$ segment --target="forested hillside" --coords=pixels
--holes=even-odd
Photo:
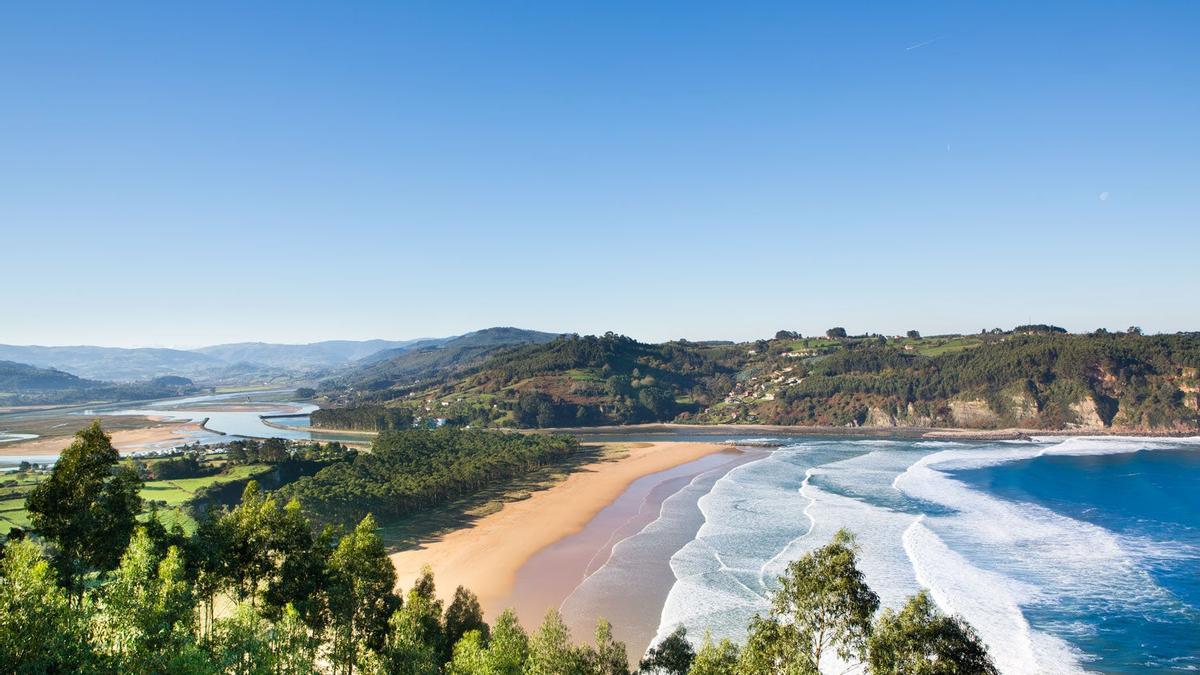
[[[1002,427],[1120,429],[1136,431],[1197,429],[1197,371],[1200,366],[1200,334],[1145,336],[1136,333],[1073,335],[1057,332],[1024,331],[980,336],[947,351],[922,354],[921,339],[891,340],[876,338],[843,341],[833,353],[814,358],[794,357],[793,345],[770,345],[762,365],[705,417],[714,421],[736,415],[774,424],[832,425]]]
[[[348,393],[353,394],[349,399],[359,403],[386,401],[408,392],[423,381],[437,380],[474,366],[497,352],[520,345],[546,343],[556,338],[555,334],[507,327],[497,327],[477,331],[453,338],[420,342],[406,347],[382,351],[364,359],[360,366],[339,377],[324,382],[322,387],[325,393],[336,398],[345,398]]]
[[[745,358],[745,350],[735,345],[679,342],[651,345],[610,333],[603,336],[564,336],[542,344],[531,344],[499,351],[489,358],[436,383],[381,390],[368,398],[372,407],[362,410],[361,398],[341,411],[334,409],[314,417],[314,425],[335,428],[340,424],[350,424],[351,428],[370,429],[375,420],[382,420],[382,408],[405,410],[414,423],[440,418],[457,424],[480,426],[547,427],[663,421],[700,411],[731,388],[738,368]]]
[[[752,423],[837,427],[879,426],[1066,429],[1186,432],[1200,427],[1200,334],[1143,335],[1138,331],[1071,334],[1053,325],[1032,325],[971,335],[921,337],[915,330],[904,336],[848,336],[842,328],[816,339],[781,330],[774,339],[739,344],[676,342],[647,345],[619,335],[561,337],[551,342],[503,350],[437,380],[400,386],[386,378],[374,392],[347,395],[314,419],[314,426],[376,430],[440,420],[451,424],[532,428],[670,421],[689,423]]]
[[[7,361],[0,361],[0,405],[57,404],[104,400],[111,401],[144,399],[191,394],[197,391],[192,382],[186,378],[170,376],[156,378],[148,381],[117,384],[82,378],[59,370],[43,368]]]

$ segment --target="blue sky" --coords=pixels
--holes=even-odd
[[[966,331],[1036,321],[1082,330],[1139,324],[1149,331],[1200,330],[1200,39],[1200,4],[1192,2],[969,3],[281,3],[211,3],[189,7],[179,3],[8,3],[0,17],[0,343],[190,346],[240,340],[280,341],[445,335],[498,324],[593,334],[611,329],[646,340],[760,337],[783,327],[809,333],[844,324],[851,332]]]

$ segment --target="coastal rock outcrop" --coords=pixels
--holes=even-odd
[[[967,400],[958,400],[950,401],[949,405],[955,425],[963,427],[993,427],[1001,424],[1001,419],[991,408],[986,401],[979,399],[971,399]]]

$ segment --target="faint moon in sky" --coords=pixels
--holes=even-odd
[[[1099,200],[1102,201],[1107,201],[1109,197],[1109,193],[1108,191],[1104,191],[1099,194]]]

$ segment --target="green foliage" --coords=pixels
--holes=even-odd
[[[688,671],[697,655],[687,637],[686,630],[681,624],[659,643],[650,648],[639,664],[639,671],[643,673],[665,675],[685,675]]]
[[[380,432],[391,430],[407,429],[413,425],[414,417],[412,411],[406,408],[385,407],[381,405],[366,405],[362,406],[337,408],[322,408],[315,411],[309,416],[312,427],[321,428]]]
[[[427,565],[406,596],[403,606],[391,616],[388,638],[385,650],[388,671],[394,673],[406,673],[410,675],[435,674],[441,664],[448,660],[444,655],[453,649],[446,649],[446,636],[442,621],[442,603],[436,596],[436,589],[431,569]]]
[[[444,626],[444,648],[443,661],[449,661],[451,657],[453,648],[463,636],[470,632],[477,632],[485,643],[488,637],[488,626],[484,620],[482,608],[476,595],[460,585],[456,590],[453,598],[445,613]]]
[[[381,648],[388,631],[388,619],[398,603],[391,592],[396,582],[395,572],[378,533],[374,518],[368,514],[354,530],[341,539],[329,559],[329,605],[334,633],[334,661],[351,669],[358,661],[362,648],[377,650]]]
[[[352,461],[333,464],[310,477],[302,478],[282,489],[281,494],[299,499],[309,513],[322,520],[342,523],[359,519],[366,513],[372,513],[387,521],[413,514],[526,474],[535,469],[563,461],[578,450],[578,442],[570,437],[508,434],[443,427],[435,430],[417,429],[382,434],[374,441],[371,452],[358,454]]]
[[[689,343],[681,340],[652,346],[610,332],[602,336],[563,336],[543,344],[531,344],[498,352],[487,359],[454,374],[454,379],[396,388],[393,382],[380,382],[381,391],[344,396],[357,404],[314,415],[314,425],[372,430],[391,427],[382,415],[400,416],[406,421],[437,416],[458,425],[486,426],[496,422],[526,428],[541,428],[672,420],[680,412],[695,413],[703,403],[716,401],[728,391],[732,377],[745,355],[736,346]],[[375,405],[385,399],[390,407]]]
[[[946,616],[939,611],[926,592],[922,591],[911,598],[900,612],[885,609],[877,620],[869,642],[869,672],[876,675],[955,675],[961,673],[981,675],[994,675],[998,672],[990,660],[986,648],[973,629],[960,618]]]
[[[90,601],[73,607],[66,593],[56,582],[55,574],[37,545],[30,541],[22,539],[8,542],[0,559],[0,662],[18,673],[37,673],[81,671],[95,665],[97,659],[88,642],[88,625],[92,611]]]
[[[736,675],[740,654],[738,646],[726,638],[715,644],[710,635],[706,634],[701,649],[697,652],[689,670],[687,671],[689,675]]]
[[[601,618],[597,622],[593,646],[585,650],[585,665],[586,671],[590,675],[629,675],[629,660],[624,643],[615,640],[612,633],[612,625],[605,619]]]
[[[872,406],[906,415],[910,407],[931,418],[932,424],[956,424],[947,406],[954,399],[980,399],[988,402],[1003,424],[1029,424],[1054,429],[1081,422],[1072,407],[1079,403],[1094,402],[1102,422],[1128,428],[1151,429],[1173,428],[1196,429],[1200,424],[1196,409],[1186,406],[1181,389],[1185,371],[1200,362],[1200,334],[1146,336],[1122,334],[1063,335],[1055,331],[987,338],[980,346],[930,357],[903,351],[892,345],[858,341],[812,365],[808,376],[781,389],[775,401],[765,407],[764,421],[783,424],[841,425],[855,422],[855,412]],[[1013,390],[1027,392],[1035,407],[1032,420],[1014,418],[1006,400]]]
[[[751,624],[747,644],[741,655],[742,660],[753,672],[818,673],[822,657],[828,653],[835,653],[843,660],[865,660],[872,618],[879,605],[878,596],[870,590],[857,566],[857,553],[852,535],[841,529],[832,542],[790,563],[778,589],[772,595],[770,613],[765,617],[756,617]]]
[[[492,631],[486,656],[487,672],[492,675],[520,675],[529,656],[529,639],[512,609],[506,609],[500,614]]]
[[[31,491],[26,504],[33,524],[40,534],[54,544],[54,562],[59,573],[71,589],[78,589],[84,575],[93,570],[105,571],[115,568],[130,538],[142,505],[139,493],[142,481],[135,471],[128,467],[118,468],[119,456],[97,421],[76,434],[75,440],[63,451],[50,476]]]
[[[207,467],[202,464],[203,457],[201,453],[187,452],[180,456],[161,460],[153,463],[152,468],[153,477],[157,480],[171,480],[185,478],[195,478],[217,472],[214,467]]]
[[[154,543],[144,528],[139,528],[132,538],[111,581],[104,587],[97,639],[111,656],[114,665],[120,672],[172,672],[176,670],[176,658],[183,657],[190,660],[189,654],[195,650],[192,625],[194,603],[191,585],[185,576],[179,548],[171,546],[163,557],[156,552]]]
[[[542,624],[529,641],[529,653],[523,671],[526,675],[560,675],[564,673],[585,673],[586,661],[583,651],[572,644],[569,630],[557,610],[551,609],[547,613]]]
[[[319,641],[312,636],[297,611],[289,605],[284,608],[278,621],[272,622],[251,605],[240,603],[233,615],[216,621],[213,640],[209,646],[210,663],[220,672],[244,675],[305,675],[319,671],[318,664]]]
[[[477,630],[471,630],[466,633],[454,644],[452,657],[445,669],[446,675],[485,675],[491,672],[488,663],[488,651],[482,634]]]

